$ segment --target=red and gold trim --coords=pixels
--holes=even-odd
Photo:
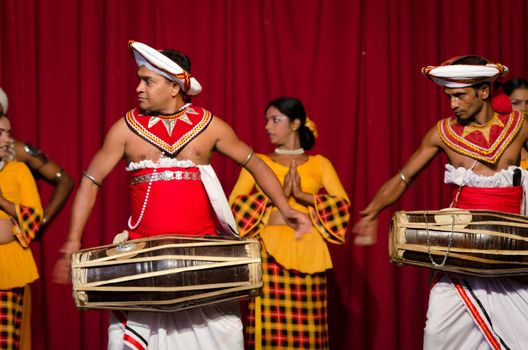
[[[495,114],[491,120],[484,125],[476,125],[473,123],[466,125],[459,124],[455,117],[448,118],[441,120],[437,123],[437,128],[442,141],[455,152],[492,164],[496,163],[503,153],[511,144],[522,127],[523,119],[519,112],[514,111],[510,114]]]
[[[202,132],[208,126],[212,119],[212,114],[208,111],[199,107],[191,106],[174,115],[168,116],[159,115],[155,116],[142,115],[138,108],[134,108],[126,114],[125,120],[129,128],[140,137],[165,152],[172,155],[178,152],[188,143]],[[172,120],[174,124],[170,130],[165,126],[163,122],[157,123],[152,123],[152,118],[157,118],[165,120]]]
[[[184,70],[179,74],[175,74],[176,78],[183,80],[184,84],[184,90],[185,92],[189,91],[190,87],[190,81],[191,77],[189,73]]]

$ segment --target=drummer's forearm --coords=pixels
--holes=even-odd
[[[98,188],[97,186],[88,180],[83,178],[75,197],[72,208],[71,220],[69,232],[67,240],[68,242],[77,243],[80,245],[84,229],[92,210],[97,196]]]
[[[372,200],[367,207],[360,212],[364,216],[369,216],[373,219],[377,217],[385,208],[395,203],[405,192],[407,188],[406,184],[402,182],[398,175],[392,178],[385,183],[376,194]]]
[[[291,209],[287,199],[284,195],[283,189],[273,171],[258,157],[253,157],[246,167],[246,168],[253,176],[257,184],[272,201],[275,206],[282,212]]]

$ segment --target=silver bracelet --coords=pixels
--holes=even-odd
[[[252,157],[253,157],[254,153],[253,149],[252,148],[246,159],[241,163],[240,164],[241,167],[245,167]]]
[[[93,183],[98,187],[101,187],[102,185],[102,183],[97,181],[94,177],[90,175],[89,175],[85,170],[82,174]]]
[[[408,180],[402,172],[400,169],[399,172],[398,171],[401,180],[405,183],[406,187],[410,187],[412,182]]]

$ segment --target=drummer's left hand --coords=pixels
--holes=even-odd
[[[286,223],[296,231],[295,237],[298,239],[302,238],[305,234],[311,231],[312,225],[309,216],[306,214],[290,208],[290,209],[282,213]]]

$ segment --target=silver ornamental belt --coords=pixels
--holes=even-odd
[[[130,183],[132,185],[134,185],[146,182],[181,180],[200,180],[200,172],[184,171],[179,171],[163,170],[165,171],[149,174],[136,176],[131,178]]]

